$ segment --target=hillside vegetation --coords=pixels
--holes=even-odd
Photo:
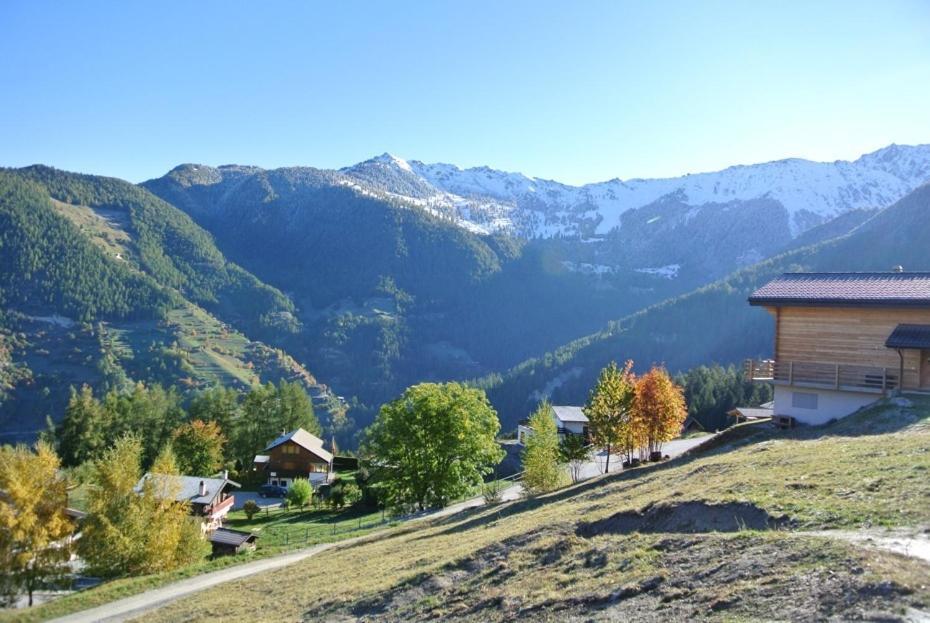
[[[183,600],[145,617],[149,621],[182,621],[214,616],[249,619],[348,620],[374,618],[393,621],[436,620],[495,621],[529,617],[538,620],[614,620],[635,613],[637,620],[669,621],[710,618],[726,620],[871,619],[896,620],[910,608],[926,611],[930,606],[927,562],[832,538],[827,531],[841,528],[875,535],[880,527],[915,531],[930,524],[930,491],[926,486],[930,465],[930,401],[923,398],[887,401],[833,425],[779,433],[767,425],[740,426],[727,432],[711,447],[662,466],[629,470],[533,500],[506,504],[395,531],[376,540],[326,552],[281,572],[261,575]]]
[[[291,356],[258,338],[282,345],[297,329],[291,301],[281,293],[227,260],[213,243],[212,237],[182,212],[135,185],[115,179],[74,174],[38,166],[15,170],[0,170],[0,440],[33,440],[47,417],[61,418],[70,387],[88,384],[101,392],[137,381],[195,389],[217,384],[244,387],[266,380],[298,379],[307,387],[319,386],[315,378]]]
[[[590,275],[567,263],[566,241],[528,241],[477,233],[461,227],[446,215],[385,191],[359,187],[360,180],[335,172],[304,167],[266,170],[257,167],[182,165],[161,178],[144,183],[144,187],[188,213],[197,223],[210,232],[225,255],[294,299],[303,331],[287,343],[295,357],[314,362],[315,371],[345,395],[359,398],[358,425],[367,425],[379,403],[392,399],[410,384],[423,381],[471,378],[513,365],[521,359],[598,328],[604,321],[704,283],[706,276],[675,280],[634,271],[598,273],[593,263]]]
[[[930,270],[930,259],[925,251],[930,243],[930,186],[923,186],[855,228],[851,233],[823,242],[790,251],[735,273],[724,279],[681,296],[660,303],[609,324],[601,331],[575,340],[543,355],[523,362],[502,375],[493,375],[478,381],[501,414],[503,427],[514,426],[546,392],[556,404],[581,404],[598,372],[610,361],[631,359],[642,366],[663,362],[673,373],[713,362],[724,364],[738,363],[744,358],[771,355],[774,325],[769,314],[763,309],[750,307],[746,300],[753,290],[785,271],[883,271],[902,264],[907,270]]]

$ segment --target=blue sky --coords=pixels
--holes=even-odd
[[[621,178],[675,175],[793,156],[824,160],[852,158],[890,143],[930,143],[930,3],[925,1],[709,2],[375,2],[57,2],[5,0],[0,7],[0,166],[20,166],[39,162],[65,169],[118,176],[135,182],[161,175],[177,163],[344,166],[386,151],[410,159],[490,166],[575,183]]]

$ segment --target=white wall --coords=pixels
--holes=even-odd
[[[811,425],[823,424],[833,419],[838,419],[851,414],[860,408],[879,400],[882,396],[878,394],[803,388],[776,385],[774,393],[774,414],[792,416],[800,423]],[[796,393],[804,395],[816,395],[817,409],[798,407],[797,402],[810,402],[810,398],[801,397],[799,401],[792,395]]]
[[[557,420],[557,427],[564,428],[569,431],[576,434],[583,434],[585,425],[585,423],[581,422],[562,422],[561,420]]]

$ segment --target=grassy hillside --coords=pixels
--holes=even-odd
[[[826,271],[889,270],[898,263],[910,270],[930,270],[930,257],[926,253],[930,240],[930,186],[923,186],[860,225],[849,234],[817,244],[790,251],[735,273],[725,279],[682,296],[661,303],[609,324],[601,331],[573,341],[540,357],[525,361],[502,375],[481,379],[478,384],[486,388],[493,403],[501,414],[504,428],[512,427],[533,408],[543,394],[549,394],[557,404],[582,404],[600,369],[612,360],[634,359],[639,369],[654,363],[664,364],[675,372],[708,362],[737,363],[746,357],[770,356],[774,328],[770,315],[763,309],[750,307],[746,300],[753,290],[778,274],[791,271]]]
[[[597,479],[539,499],[506,504],[395,531],[375,541],[324,553],[282,571],[258,576],[189,598],[146,616],[147,621],[185,621],[220,615],[240,620],[289,619],[424,621],[440,618],[466,621],[541,620],[616,620],[627,616],[652,621],[715,619],[725,620],[896,619],[909,608],[930,610],[929,564],[820,533],[838,528],[876,535],[879,527],[916,531],[930,524],[930,491],[926,486],[930,465],[930,399],[888,401],[831,426],[782,432],[758,424],[729,430],[713,447],[662,466],[636,469]]]

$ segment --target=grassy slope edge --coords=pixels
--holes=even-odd
[[[735,428],[716,446],[665,465],[601,478],[540,498],[461,514],[417,528],[400,528],[380,539],[327,552],[280,572],[260,575],[176,602],[145,618],[149,621],[179,621],[221,616],[238,620],[291,619],[353,620],[368,617],[384,620],[504,620],[513,618],[611,620],[634,610],[644,621],[706,618],[783,620],[821,618],[898,617],[909,608],[930,609],[926,562],[810,534],[810,530],[930,526],[930,493],[926,486],[930,464],[930,399],[890,400],[826,427],[777,432],[769,428]]]

